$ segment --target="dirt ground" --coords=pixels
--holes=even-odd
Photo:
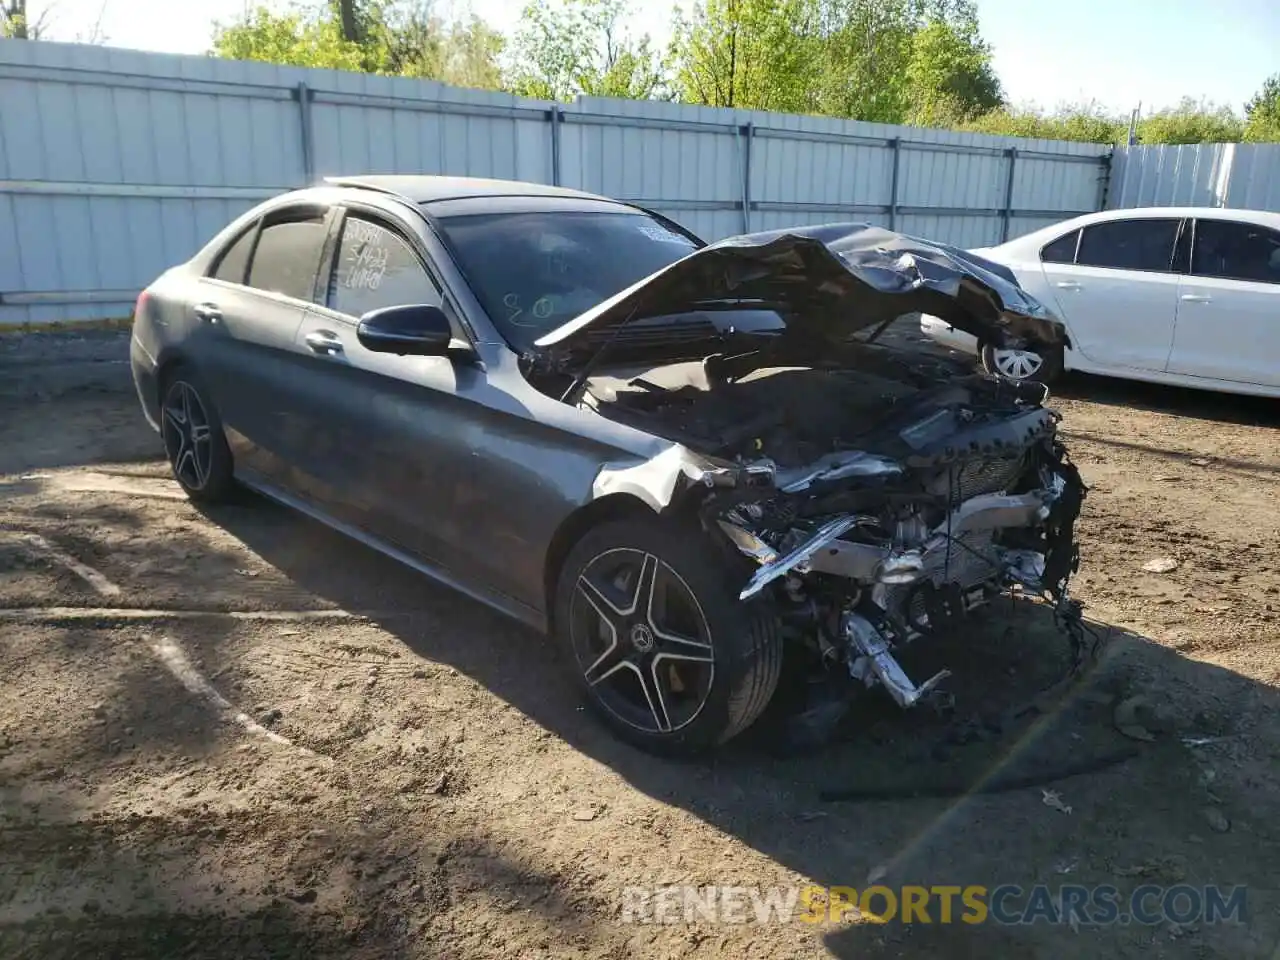
[[[1062,385],[1054,402],[1090,491],[1082,521],[1082,565],[1076,588],[1093,631],[1110,638],[1098,667],[1033,717],[1005,713],[1062,675],[1070,650],[1043,608],[1000,603],[959,634],[911,652],[916,675],[944,663],[955,671],[956,716],[904,715],[873,697],[851,717],[837,742],[813,754],[784,755],[752,736],[703,764],[662,762],[618,744],[583,711],[544,639],[307,520],[258,499],[204,513],[181,498],[131,392],[121,334],[0,339],[0,957],[857,957],[1280,958],[1280,404],[1080,378]],[[862,886],[1115,884],[1248,886],[1244,922],[1097,926],[876,922],[853,913],[843,922],[624,922],[624,887],[652,885]],[[1177,566],[1157,574],[1142,565],[1167,557]]]

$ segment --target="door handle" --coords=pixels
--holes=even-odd
[[[199,320],[216,325],[222,318],[222,314],[217,304],[210,302],[205,302],[196,305],[193,309],[194,314]]]
[[[1183,294],[1179,297],[1181,301],[1191,303],[1212,303],[1212,297],[1202,294]]]
[[[1054,284],[1057,288],[1065,290],[1079,290],[1081,287],[1081,283],[1074,281],[1059,281]]]
[[[316,354],[328,356],[335,356],[343,354],[343,345],[338,336],[330,331],[319,330],[308,333],[303,340],[309,348]]]

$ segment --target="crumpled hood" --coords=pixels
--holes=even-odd
[[[1003,344],[1015,341],[1046,346],[1067,342],[1065,329],[1046,307],[1019,286],[1008,268],[957,248],[860,223],[840,223],[742,235],[708,245],[632,285],[535,341],[535,348],[589,354],[614,327],[634,320],[678,314],[728,300],[754,301],[778,309],[786,318],[788,332],[842,343],[854,332],[912,312],[931,314],[987,342]]]

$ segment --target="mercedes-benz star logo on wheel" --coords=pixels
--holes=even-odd
[[[652,650],[654,646],[654,637],[650,628],[641,622],[632,626],[630,633],[631,642],[635,650],[642,653]]]

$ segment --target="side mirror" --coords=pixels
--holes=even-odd
[[[357,327],[357,337],[362,346],[373,352],[407,355],[442,356],[448,354],[453,337],[449,321],[441,308],[433,305],[416,304],[391,306],[371,311],[362,316]]]

